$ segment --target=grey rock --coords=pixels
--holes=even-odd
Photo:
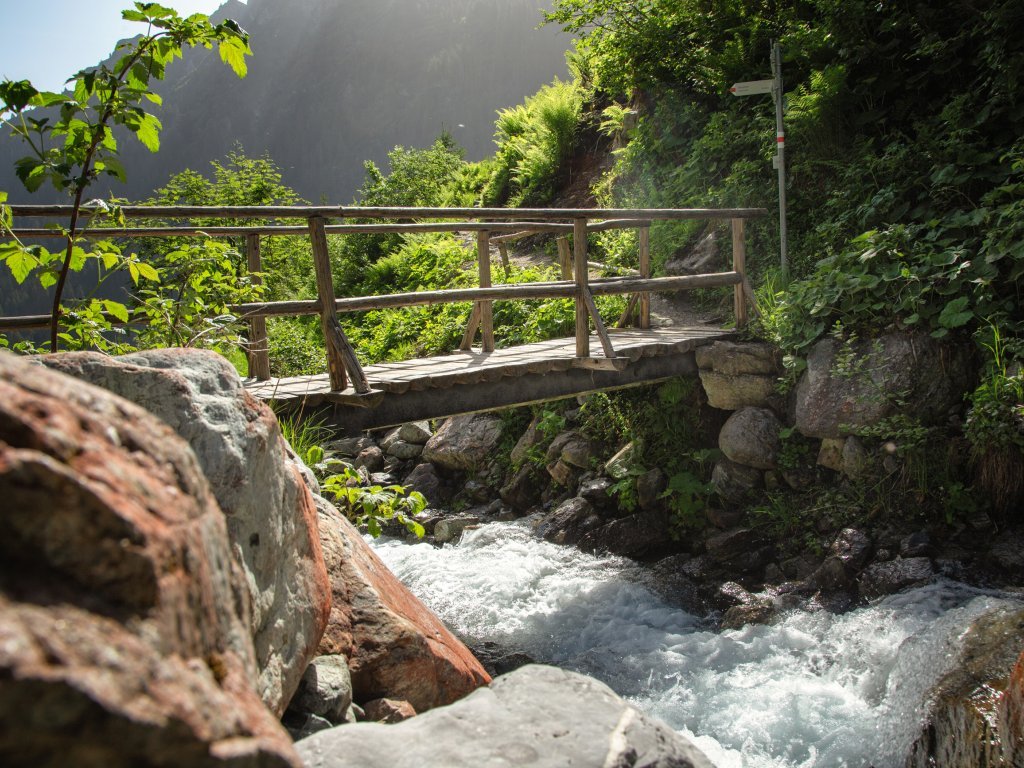
[[[559,486],[570,489],[574,487],[577,476],[577,470],[560,459],[546,466],[547,471],[553,481]]]
[[[559,544],[576,544],[584,534],[601,523],[601,518],[597,516],[589,502],[579,497],[573,497],[562,503],[552,512],[547,515],[538,526],[536,530],[537,535],[549,541]]]
[[[843,449],[845,445],[845,438],[824,438],[821,442],[816,462],[820,466],[836,471],[841,471],[843,466]]]
[[[696,351],[696,362],[700,370],[712,370],[718,373],[730,375],[768,375],[777,376],[781,371],[781,352],[778,347],[768,343],[717,341],[712,344],[698,347]]]
[[[852,585],[848,571],[842,560],[835,556],[829,556],[807,579],[808,586],[812,589],[827,592],[845,591],[849,589]]]
[[[524,433],[520,437],[517,441],[510,454],[511,463],[515,466],[521,465],[526,461],[531,449],[542,444],[545,439],[543,433],[537,428],[541,417],[535,416]]]
[[[578,548],[588,552],[604,552],[634,558],[656,554],[665,551],[671,541],[668,528],[669,518],[664,510],[646,510],[602,524],[587,532],[579,541]]]
[[[718,244],[718,233],[712,226],[701,238],[695,247],[680,258],[673,258],[666,263],[664,272],[668,275],[679,275],[704,274],[724,269],[726,265]]]
[[[396,427],[389,430],[380,441],[379,445],[382,450],[386,452],[394,443],[400,439],[401,427]]]
[[[388,455],[395,457],[401,460],[410,460],[420,457],[423,452],[423,445],[404,441],[400,439],[392,443],[387,449]]]
[[[480,480],[474,478],[467,481],[463,486],[460,496],[476,503],[484,503],[493,497],[493,489],[489,484]]]
[[[352,703],[352,684],[347,661],[344,655],[337,654],[316,657],[307,668],[301,680],[298,688],[289,706],[291,710],[322,717],[334,724],[343,723]]]
[[[755,468],[736,463],[728,459],[721,459],[716,464],[712,472],[711,485],[716,494],[725,501],[733,503],[739,503],[746,499],[752,491],[760,488],[763,482],[763,475],[761,471]]]
[[[872,598],[895,593],[908,588],[922,585],[932,580],[935,575],[930,559],[922,557],[898,558],[884,563],[874,563],[866,568],[859,577],[859,591],[864,598]]]
[[[336,724],[319,715],[310,714],[305,716],[297,728],[289,729],[295,741],[298,741],[319,732],[333,728]]]
[[[728,459],[738,464],[761,469],[774,469],[777,465],[781,442],[779,435],[782,425],[772,411],[764,408],[746,407],[732,414],[726,422],[719,435],[719,447]]]
[[[916,531],[903,538],[900,542],[900,555],[905,558],[920,557],[925,557],[931,555],[932,544],[930,535],[925,531]]]
[[[727,608],[742,605],[751,605],[759,602],[750,592],[741,585],[733,581],[728,581],[719,585],[715,595],[715,601],[720,608]]]
[[[1010,572],[1024,570],[1024,531],[1019,530],[1007,531],[989,549],[988,556],[1001,568]]]
[[[869,455],[862,441],[857,436],[849,436],[843,444],[839,469],[843,475],[852,479],[857,479],[863,476],[869,467],[870,461]]]
[[[577,433],[573,433],[571,438],[562,445],[559,456],[562,461],[571,466],[581,469],[588,469],[595,458],[595,446],[591,441]]]
[[[741,507],[727,507],[723,508],[709,507],[705,512],[708,522],[715,527],[724,530],[730,529],[740,526],[746,518],[746,510]]]
[[[924,697],[927,709],[920,735],[911,748],[905,764],[905,768],[974,768],[1024,765],[1024,740],[1021,729],[1024,716],[1024,613],[1017,604],[1003,604],[977,617],[966,630],[959,633],[962,639],[951,652],[952,664]]]
[[[767,546],[762,534],[752,529],[738,528],[711,536],[705,542],[708,556],[717,564],[741,573],[752,573],[767,564],[771,558],[771,548]]]
[[[443,468],[452,470],[471,471],[482,469],[495,450],[501,437],[502,425],[500,418],[489,414],[471,414],[452,417],[447,420],[426,444],[422,455],[423,459]]]
[[[530,464],[525,464],[517,470],[513,476],[499,491],[500,498],[515,510],[524,511],[537,504],[540,499],[543,486],[539,478],[541,470]]]
[[[427,508],[413,516],[413,520],[423,526],[424,530],[426,536],[433,536],[435,527],[438,522],[446,517],[445,513],[436,509]]]
[[[645,510],[652,509],[660,503],[660,497],[667,487],[667,479],[664,473],[659,468],[654,468],[637,477],[636,482],[637,500],[641,509]]]
[[[707,370],[700,370],[699,376],[710,406],[722,410],[738,410],[745,407],[765,407],[775,402],[778,398],[776,388],[778,380],[776,376],[746,375],[730,375]]]
[[[377,446],[371,446],[362,450],[355,458],[354,465],[357,468],[364,468],[370,473],[374,473],[380,471],[384,466],[384,454],[381,448]]]
[[[644,583],[651,588],[668,604],[696,615],[705,615],[709,609],[703,592],[686,569],[694,559],[690,554],[680,553],[663,558],[643,570]]]
[[[579,495],[587,500],[593,505],[598,508],[602,508],[609,504],[611,498],[609,491],[613,483],[608,477],[601,476],[580,483]]]
[[[407,443],[418,445],[425,445],[433,435],[432,431],[427,421],[419,421],[405,424],[400,427],[398,434],[399,439]]]
[[[530,665],[503,676],[452,705],[430,711],[392,726],[362,723],[319,733],[295,745],[307,768],[477,768],[501,765],[527,765],[537,768],[599,768],[637,766],[648,768],[713,768],[710,762],[698,749],[663,723],[639,712],[602,683],[582,675],[546,666]]]
[[[806,579],[817,570],[820,564],[819,559],[809,554],[802,554],[785,560],[780,564],[783,572],[787,577],[794,579]]]
[[[432,464],[425,462],[417,465],[405,478],[403,484],[410,490],[419,491],[431,503],[439,503],[442,498],[442,483],[436,469]]]
[[[866,564],[871,554],[872,542],[869,536],[861,531],[851,528],[847,528],[840,531],[830,548],[831,553],[845,566],[853,570],[858,570]]]
[[[447,516],[436,522],[434,528],[434,534],[435,540],[439,543],[447,543],[455,540],[461,536],[465,529],[471,526],[480,525],[481,519],[477,516],[465,514],[460,514],[453,516]]]
[[[748,624],[768,624],[777,616],[777,610],[773,605],[756,604],[733,606],[726,611],[720,623],[720,630],[739,629]]]
[[[857,341],[853,346],[855,371],[836,371],[836,357],[841,348],[840,342],[830,338],[820,341],[812,348],[796,392],[796,426],[803,435],[822,438],[843,436],[856,428],[870,426],[895,412],[897,402],[902,402],[901,411],[926,423],[940,423],[945,421],[950,411],[960,408],[964,393],[973,386],[974,373],[969,345],[943,345],[930,337],[901,333],[889,333],[872,340]]]
[[[355,457],[366,448],[377,444],[372,438],[364,436],[359,437],[354,437],[344,438],[326,443],[325,448],[341,456],[348,457]]]

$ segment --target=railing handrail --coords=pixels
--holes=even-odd
[[[311,238],[318,294],[317,300],[249,303],[230,308],[250,324],[250,370],[259,379],[270,378],[265,319],[271,316],[319,314],[323,324],[332,390],[344,389],[348,377],[359,394],[369,392],[369,384],[337,319],[337,312],[472,301],[475,306],[461,346],[469,349],[479,329],[485,353],[495,348],[491,309],[493,300],[573,297],[576,307],[576,356],[590,357],[589,326],[592,320],[607,359],[616,356],[611,341],[594,301],[594,295],[633,294],[618,324],[624,325],[638,302],[641,329],[649,327],[650,291],[733,285],[737,327],[745,323],[751,289],[745,274],[745,219],[767,215],[763,208],[706,209],[526,209],[324,206],[125,206],[118,210],[124,217],[176,219],[219,218],[306,219],[305,227],[276,224],[229,226],[189,226],[96,228],[91,234],[111,237],[246,236],[247,269],[256,277],[261,273],[260,238],[264,236],[303,235]],[[334,295],[326,241],[326,234],[417,232],[476,232],[480,287],[344,298]],[[650,274],[649,230],[653,222],[671,220],[731,220],[733,271],[696,275],[653,278]],[[508,270],[506,243],[532,232],[557,232],[563,281],[491,286],[489,247],[494,241]],[[632,227],[639,231],[640,276],[590,279],[587,243],[589,232]],[[8,207],[16,217],[50,217],[70,215],[73,206],[59,205],[36,206],[15,204]],[[23,330],[49,325],[50,315],[0,318],[0,330]],[[61,237],[60,229],[31,227],[11,229],[18,237]],[[327,224],[329,219],[402,219],[395,223]],[[106,209],[98,206],[84,208],[86,216],[106,214]],[[145,318],[135,312],[128,322],[139,322]],[[511,233],[491,240],[491,232]],[[410,222],[405,220],[427,218],[433,222]],[[566,237],[574,234],[571,252]],[[463,219],[455,222],[440,222],[436,219]]]
[[[325,219],[366,218],[395,219],[414,218],[463,219],[491,219],[497,221],[518,221],[529,219],[547,221],[607,219],[666,220],[720,219],[754,218],[767,215],[767,208],[706,209],[672,208],[659,209],[499,208],[308,206],[147,206],[129,205],[120,207],[119,212],[127,218],[161,217],[166,218],[273,218],[277,219],[321,217]],[[51,217],[70,216],[73,207],[69,205],[38,205],[8,204],[14,216]],[[110,209],[97,206],[86,206],[81,209],[80,216],[106,215]]]

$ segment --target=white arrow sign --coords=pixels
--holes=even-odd
[[[765,94],[771,93],[774,85],[774,79],[740,82],[735,84],[730,88],[730,92],[736,96],[743,96]]]

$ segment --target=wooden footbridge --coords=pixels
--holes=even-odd
[[[733,334],[729,329],[701,327],[650,327],[650,293],[720,286],[733,289],[736,327],[744,325],[752,292],[745,274],[745,220],[766,213],[763,209],[549,209],[289,207],[137,207],[121,208],[126,219],[190,220],[203,218],[270,219],[279,224],[201,227],[190,224],[98,229],[105,238],[178,237],[245,237],[248,270],[261,279],[260,238],[301,235],[310,237],[318,294],[316,300],[251,303],[231,308],[249,326],[248,353],[250,374],[244,385],[253,395],[282,405],[327,414],[340,429],[350,433],[416,420],[537,402],[590,392],[631,386],[696,373],[693,349]],[[387,232],[459,232],[476,234],[479,287],[427,291],[367,297],[336,297],[326,241],[329,235]],[[459,351],[449,355],[362,366],[337,319],[340,312],[472,301],[473,310]],[[651,222],[691,219],[731,221],[732,271],[658,278],[651,277],[649,241]],[[574,299],[577,331],[573,337],[501,349],[493,331],[492,302],[552,298]],[[319,376],[272,378],[267,345],[266,317],[318,314],[326,342],[328,370]],[[506,277],[508,273],[507,243],[533,233],[555,233],[558,242],[562,280],[542,283],[493,284],[491,247],[496,244]],[[638,229],[638,268],[621,277],[590,277],[595,264],[586,258],[589,234],[622,227]],[[613,330],[601,321],[594,299],[597,295],[629,295],[628,306]],[[68,216],[68,206],[11,206],[14,217]],[[50,316],[0,318],[0,331],[46,327]],[[57,236],[54,229],[17,227],[12,232],[21,238]],[[356,217],[373,223],[340,223]],[[304,218],[304,226],[280,223]]]

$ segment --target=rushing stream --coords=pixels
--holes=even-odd
[[[436,548],[428,544],[381,540],[374,547],[394,572],[450,626],[472,643],[490,641],[527,654],[538,661],[596,676],[644,710],[655,715],[695,741],[718,768],[824,768],[864,766],[891,768],[902,765],[921,718],[920,703],[927,689],[947,667],[957,640],[972,617],[1002,601],[954,582],[943,582],[904,593],[846,614],[794,612],[772,626],[752,626],[718,633],[706,630],[701,619],[670,606],[644,585],[641,569],[626,559],[593,556],[538,540],[522,524],[494,523],[466,533],[459,544]]]

